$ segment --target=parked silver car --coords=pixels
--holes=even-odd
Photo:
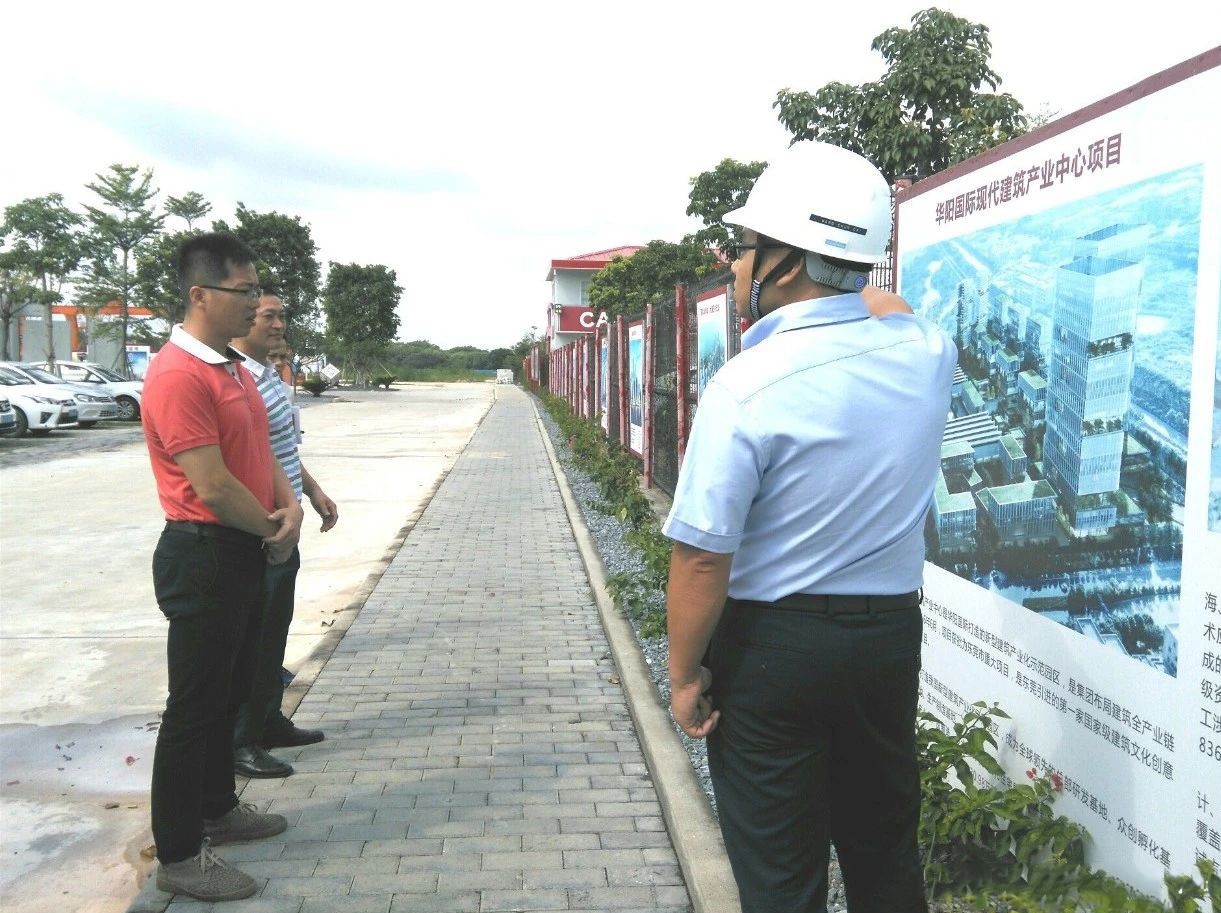
[[[81,384],[94,385],[113,396],[117,402],[119,419],[127,421],[139,419],[143,385],[142,381],[126,379],[115,371],[93,362],[55,361],[49,366],[49,370],[64,381]]]

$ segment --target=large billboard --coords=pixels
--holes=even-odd
[[[638,456],[643,454],[644,392],[644,325],[641,320],[628,325],[628,346],[629,420],[629,449]]]
[[[697,299],[697,389],[700,396],[708,382],[725,363],[727,359],[728,320],[732,310],[729,306],[729,292],[727,287],[721,286],[703,293]]]
[[[898,203],[896,253],[899,290],[915,309],[955,338],[960,354],[934,501],[927,526],[925,706],[944,718],[976,700],[998,701],[1014,718],[1003,734],[1001,762],[1016,780],[1030,767],[1061,772],[1066,791],[1059,808],[1089,828],[1094,863],[1147,891],[1160,892],[1162,874],[1192,871],[1197,854],[1221,861],[1221,692],[1221,621],[1215,602],[1221,586],[1217,409],[1221,220],[1221,128],[1198,117],[1201,100],[1221,97],[1221,53],[1215,51],[915,187]]]

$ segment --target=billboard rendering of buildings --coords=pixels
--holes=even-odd
[[[1187,873],[1201,854],[1221,862],[1221,614],[1221,432],[1218,292],[1221,287],[1221,132],[1212,122],[1199,131],[1189,113],[1202,97],[1221,97],[1221,52],[1217,50],[915,186],[898,199],[896,253],[899,291],[917,311],[952,335],[960,351],[935,494],[927,525],[925,707],[945,719],[975,700],[996,701],[1014,718],[1001,737],[1003,766],[1015,778],[1032,767],[1061,773],[1066,794],[1057,807],[1089,828],[1094,863],[1145,890],[1160,894],[1162,873]]]
[[[644,415],[644,325],[641,320],[628,325],[628,347],[629,417],[629,449],[639,456],[643,453],[644,441],[643,437]]]

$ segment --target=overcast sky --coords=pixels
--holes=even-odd
[[[200,191],[213,205],[212,217],[231,219],[235,204],[298,215],[310,225],[323,262],[385,263],[403,285],[400,338],[488,348],[510,345],[546,317],[548,261],[625,244],[677,239],[700,226],[685,215],[689,178],[729,157],[766,160],[789,142],[770,105],[781,88],[815,90],[830,80],[857,83],[879,77],[883,64],[868,43],[887,27],[906,25],[922,3],[879,0],[843,4],[758,2],[476,3],[230,3],[8,3],[3,14],[3,138],[0,142],[0,206],[43,193],[61,191],[74,206],[92,200],[83,185],[114,161],[151,167],[163,195]],[[1193,0],[1162,0],[1121,11],[1111,2],[957,0],[939,5],[991,28],[994,69],[1030,112],[1046,106],[1065,115],[1221,42],[1221,11]],[[1201,116],[1216,116],[1214,100],[1202,100]]]

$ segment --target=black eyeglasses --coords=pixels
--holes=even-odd
[[[262,296],[263,292],[262,288],[258,285],[247,288],[236,288],[207,285],[198,285],[195,287],[212,290],[224,291],[239,295],[243,295],[252,299],[257,300]]]
[[[730,262],[740,259],[747,250],[781,249],[789,246],[787,245],[772,243],[758,243],[750,244],[738,242],[727,245],[722,249],[724,254]]]

